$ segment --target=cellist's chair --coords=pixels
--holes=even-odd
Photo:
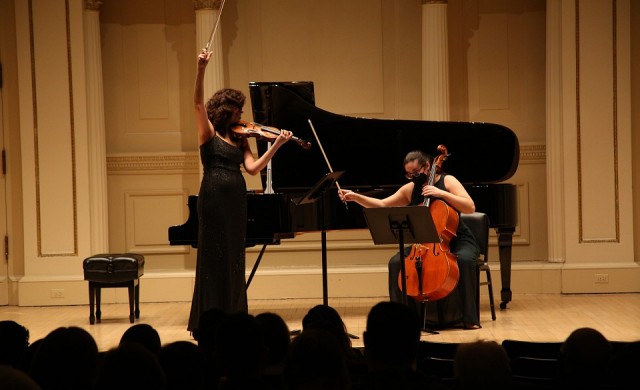
[[[492,320],[496,319],[493,291],[490,267],[488,262],[489,260],[488,254],[489,250],[489,236],[490,222],[487,214],[478,212],[468,214],[461,214],[461,218],[464,223],[472,232],[480,248],[480,255],[478,259],[477,270],[477,275],[478,279],[476,295],[478,312],[479,317],[480,285],[487,285],[489,297]],[[484,271],[486,274],[486,281],[480,281],[480,274]]]

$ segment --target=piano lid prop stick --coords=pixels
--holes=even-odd
[[[211,46],[214,37],[218,27],[225,1],[226,0],[222,0],[220,6],[217,18],[214,26],[211,31],[210,35],[209,40],[205,46],[205,50],[208,52]]]
[[[308,118],[308,122],[312,131],[313,132],[322,153],[329,169],[330,173],[334,172],[327,157],[317,134],[311,120],[309,119]],[[341,191],[341,189],[339,184],[336,180],[336,185],[339,191]],[[345,199],[343,202],[346,208],[348,209],[347,201]]]

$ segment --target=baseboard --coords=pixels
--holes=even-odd
[[[519,262],[512,265],[510,283],[511,293],[619,293],[640,292],[640,267],[636,263],[626,264],[615,264],[605,267],[601,265],[536,262]],[[249,286],[248,299],[323,298],[324,294],[322,273],[320,268],[289,268],[264,269],[257,272]],[[12,290],[18,298],[8,303],[22,306],[47,306],[88,304],[88,283],[76,276],[67,278],[59,277],[50,280],[45,277],[31,278],[24,277],[13,282]],[[330,268],[327,273],[327,297],[339,298],[348,297],[388,297],[388,278],[387,267],[377,266]],[[193,272],[149,272],[142,276],[140,282],[140,302],[179,302],[192,300],[194,278]],[[127,288],[102,289],[102,303],[127,303],[128,299]],[[499,263],[491,263],[494,296],[499,297],[502,285]],[[483,288],[480,295],[487,295],[487,290]]]

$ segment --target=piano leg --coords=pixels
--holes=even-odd
[[[322,278],[323,300],[323,304],[328,307],[328,288],[327,261],[326,232],[324,229],[321,231],[322,251]]]
[[[510,227],[508,228],[497,228],[496,231],[498,236],[499,256],[500,261],[501,281],[502,286],[501,291],[501,298],[500,309],[506,309],[507,305],[512,299],[512,292],[510,287],[511,277],[512,237],[516,229]]]

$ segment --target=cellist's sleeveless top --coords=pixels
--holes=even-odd
[[[451,240],[450,247],[451,252],[455,253],[459,245],[473,245],[479,252],[479,248],[471,231],[464,223],[462,219],[460,219],[456,233],[456,237]],[[422,190],[422,186],[416,184],[413,190],[411,200],[411,205],[421,205],[424,201],[424,196],[421,194]],[[446,174],[442,173],[438,181],[433,184],[436,188],[447,191],[444,181]]]

